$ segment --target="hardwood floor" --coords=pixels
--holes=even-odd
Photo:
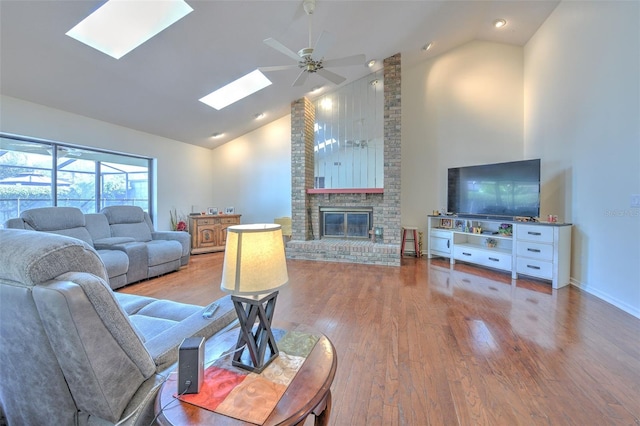
[[[460,264],[451,269],[447,261],[403,258],[401,268],[292,260],[288,261],[290,285],[280,290],[274,320],[307,324],[322,332],[332,340],[338,352],[338,370],[332,387],[333,403],[330,425],[640,425],[640,320],[572,286],[553,292],[547,283],[522,279],[511,281],[510,275]],[[219,289],[223,253],[192,256],[190,264],[178,272],[127,287],[120,291],[204,305],[225,294]]]

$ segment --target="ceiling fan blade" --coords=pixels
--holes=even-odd
[[[340,58],[327,60],[323,61],[323,66],[328,67],[335,67],[357,65],[364,65],[366,61],[366,57],[363,53],[359,55],[355,55],[347,57]]]
[[[346,78],[339,75],[328,70],[324,68],[323,68],[316,71],[321,76],[337,85],[338,85],[345,81],[347,79]]]
[[[266,67],[259,67],[258,69],[263,72],[278,71],[298,68],[300,67],[296,64],[291,64],[293,65],[270,66]]]
[[[318,60],[322,59],[329,48],[333,45],[335,41],[335,37],[329,33],[324,30],[319,37],[313,50],[313,54],[312,55],[313,59]]]
[[[273,38],[268,38],[263,41],[264,43],[283,54],[293,59],[297,62],[301,60],[300,56],[284,45],[278,41]]]
[[[308,77],[308,73],[307,71],[303,69],[296,79],[292,85],[292,87],[295,87],[303,85],[306,81]]]

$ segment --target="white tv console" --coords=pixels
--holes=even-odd
[[[468,218],[453,216],[439,216],[429,215],[428,220],[428,241],[427,258],[440,257],[449,258],[452,266],[456,260],[505,271],[510,271],[513,279],[517,279],[519,274],[530,276],[551,281],[553,290],[569,285],[571,250],[571,223],[523,222],[495,219]],[[512,235],[496,234],[502,224],[512,224]],[[496,245],[490,248],[486,242],[488,238],[495,240]],[[481,228],[483,233],[473,233],[472,228]],[[455,227],[455,224],[462,222],[462,227]]]

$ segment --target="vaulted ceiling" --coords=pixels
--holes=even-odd
[[[265,72],[272,85],[219,111],[201,103],[198,99],[259,67],[293,63],[290,58],[264,44],[262,40],[273,37],[295,52],[309,45],[309,17],[304,12],[301,1],[244,1],[186,0],[194,11],[118,61],[65,35],[67,31],[105,2],[89,0],[0,0],[0,92],[5,95],[190,144],[213,148],[289,113],[291,102],[304,96],[315,97],[308,92],[320,85],[323,91],[335,90],[335,85],[314,74],[300,87],[291,87],[299,70]],[[325,54],[328,59],[360,54],[377,61],[373,68],[378,70],[384,58],[401,52],[404,68],[473,40],[482,40],[519,45],[525,44],[558,4],[557,0],[511,1],[364,1],[318,0],[315,12],[311,17],[313,44],[324,29],[337,39]],[[330,69],[347,78],[345,85],[372,71],[364,64]],[[508,24],[501,29],[494,28],[493,21],[503,18]],[[428,43],[433,43],[429,51],[421,49]],[[266,115],[261,121],[255,118],[260,112]],[[223,133],[221,138],[211,138],[213,133]]]

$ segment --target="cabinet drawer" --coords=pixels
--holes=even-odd
[[[238,219],[234,218],[221,218],[221,223],[224,224],[231,225],[235,224],[239,224]]]
[[[432,229],[431,232],[431,236],[432,236],[449,239],[452,238],[453,233],[450,231],[436,229]]]
[[[215,223],[215,219],[195,219],[195,222],[196,220],[198,226],[209,225],[211,225]]]
[[[554,228],[550,226],[521,225],[517,225],[517,239],[522,240],[546,243],[553,243]]]
[[[552,267],[552,263],[544,261],[534,259],[522,258],[517,258],[516,273],[527,275],[545,279],[553,279]]]
[[[511,271],[512,266],[512,256],[508,254],[496,251],[492,251],[466,246],[454,245],[454,259],[474,263],[480,265],[498,269]]]
[[[517,241],[516,251],[518,256],[550,261],[553,259],[553,245],[549,244],[542,244],[533,242],[521,241]]]
[[[442,253],[451,254],[451,239],[432,235],[430,239],[430,250],[435,251]]]

